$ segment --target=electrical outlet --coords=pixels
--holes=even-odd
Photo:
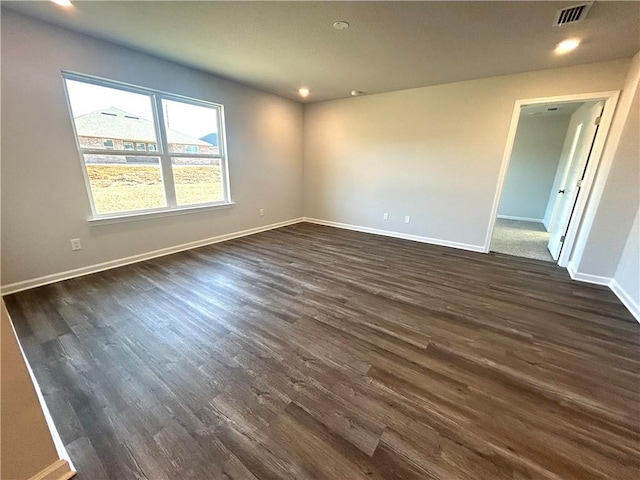
[[[262,216],[264,216],[264,209],[261,208],[259,211],[259,215]]]
[[[82,249],[81,242],[79,238],[75,238],[77,239],[71,239],[70,241],[72,250],[75,251],[77,251]]]
[[[410,216],[408,215],[406,215],[404,219],[405,224],[406,223],[410,223]]]
[[[389,219],[389,214],[385,212],[383,215],[383,220],[388,221]]]

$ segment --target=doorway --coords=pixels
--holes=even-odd
[[[601,95],[552,98],[516,102],[501,176],[485,250],[557,263],[562,266],[566,266],[577,237],[581,219],[598,163],[617,97],[617,92],[608,92]]]

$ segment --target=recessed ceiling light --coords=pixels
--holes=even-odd
[[[308,88],[304,88],[304,87],[298,90],[299,95],[303,97],[307,97],[308,96],[310,92]]]
[[[73,6],[71,0],[50,0],[54,3],[62,7],[67,8],[68,8]]]
[[[344,30],[348,28],[349,28],[349,23],[345,21],[337,21],[333,23],[333,27],[338,30]]]
[[[351,93],[351,96],[360,96],[365,95],[366,92],[361,91],[357,90],[353,90],[349,93]]]
[[[560,55],[565,54],[577,48],[580,44],[580,39],[568,39],[561,42],[557,45],[555,49],[555,53]]]

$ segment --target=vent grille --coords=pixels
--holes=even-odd
[[[582,4],[569,7],[558,10],[555,15],[553,26],[562,26],[564,25],[578,23],[584,20],[593,4],[593,2],[588,2]]]

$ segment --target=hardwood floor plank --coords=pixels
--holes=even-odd
[[[10,295],[5,299],[19,337],[81,480],[166,478],[255,480],[272,479],[455,479],[636,480],[640,464],[640,326],[608,288],[571,281],[566,271],[550,263],[495,254],[481,254],[308,224],[298,224]]]

